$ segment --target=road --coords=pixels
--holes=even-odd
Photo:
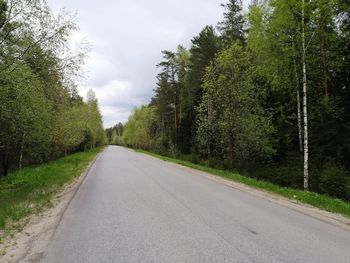
[[[123,263],[134,262],[157,262],[161,263],[174,262],[184,263],[189,262],[307,262],[350,262],[350,232],[292,210],[256,196],[230,187],[197,174],[190,169],[167,163],[134,151],[118,147],[108,147],[96,161],[65,213],[41,261],[47,263],[78,263],[119,262]]]

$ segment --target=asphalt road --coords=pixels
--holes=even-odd
[[[350,232],[250,194],[224,185],[197,174],[188,169],[167,163],[127,149],[116,147],[109,147],[97,160],[66,211],[43,257],[41,262],[79,263],[118,262],[124,263],[133,262],[177,262],[181,263],[190,262],[318,262],[350,262]]]

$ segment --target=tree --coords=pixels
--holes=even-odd
[[[336,46],[338,51],[337,56],[341,60],[338,60],[338,66],[335,71],[335,77],[333,80],[336,84],[335,83],[334,93],[340,97],[340,104],[344,109],[342,113],[340,128],[337,137],[341,145],[339,152],[341,152],[341,156],[339,156],[345,166],[350,170],[350,160],[348,157],[350,154],[350,73],[348,69],[350,68],[350,5],[349,1],[345,0],[339,0],[336,5],[337,9],[335,10],[336,16],[339,20],[339,25],[340,31],[337,37],[337,44]]]
[[[304,190],[309,190],[309,167],[308,136],[308,118],[307,97],[307,82],[306,61],[306,56],[305,23],[305,0],[302,0],[302,62],[303,84],[303,105],[304,127]]]
[[[87,94],[87,106],[85,120],[85,128],[86,132],[90,134],[89,139],[86,138],[85,143],[84,141],[85,146],[89,145],[91,149],[92,148],[96,147],[95,146],[104,144],[106,140],[102,122],[102,116],[99,110],[98,103],[96,96],[94,91],[90,89]]]
[[[102,117],[99,111],[98,104],[95,94],[92,90],[89,90],[86,103],[82,102],[75,105],[66,107],[59,111],[55,119],[55,124],[53,132],[53,143],[59,148],[64,150],[65,155],[69,152],[76,149],[80,146],[85,150],[88,148],[93,148],[99,145],[102,145],[106,143],[106,137],[102,123]]]
[[[45,100],[43,93],[43,86],[27,66],[22,66],[10,74],[1,74],[0,105],[0,153],[2,161],[2,169],[4,174],[7,174],[10,168],[16,163],[21,169],[23,161],[23,153],[25,152],[30,155],[35,155],[40,148],[30,150],[32,145],[39,141],[42,147],[49,142],[49,135],[51,106],[49,102]]]
[[[191,109],[189,98],[189,87],[187,84],[187,76],[189,65],[190,54],[186,49],[178,45],[177,52],[163,51],[164,57],[163,55],[164,60],[157,65],[162,71],[158,74],[158,84],[150,105],[155,105],[158,109],[159,118],[161,121],[161,127],[162,137],[167,138],[177,147],[183,148],[185,144],[186,136],[189,132],[188,128],[183,123],[188,123],[188,116]]]
[[[192,104],[194,107],[198,105],[201,99],[202,94],[203,90],[202,89],[203,79],[205,74],[206,68],[214,58],[219,49],[219,41],[214,29],[212,26],[206,26],[198,35],[192,39],[192,45],[190,51],[190,62],[188,76],[188,85],[190,86],[191,94],[190,93]]]
[[[227,3],[222,5],[225,9],[224,16],[224,20],[218,24],[218,29],[221,34],[221,38],[225,46],[235,41],[239,41],[243,43],[245,39],[244,32],[244,17],[242,13],[242,0],[231,0]]]
[[[210,64],[219,50],[220,46],[219,42],[219,38],[216,33],[214,28],[211,26],[206,26],[199,34],[192,39],[192,45],[190,49],[190,55],[189,66],[187,75],[188,95],[188,105],[187,122],[188,132],[186,135],[184,143],[186,146],[184,150],[188,152],[192,150],[193,151],[195,147],[194,141],[195,141],[196,128],[195,125],[197,116],[196,108],[200,103],[202,99],[203,91],[203,82],[206,69]]]
[[[70,150],[71,151],[81,143],[84,141],[84,120],[82,117],[84,110],[84,105],[69,107],[65,109],[58,113],[55,120],[55,124],[53,132],[53,140],[54,144],[58,146],[59,148],[64,150],[66,156]]]
[[[199,110],[201,114],[198,119],[198,140],[209,152],[206,154],[215,153],[221,155],[222,153],[226,154],[230,169],[237,168],[241,168],[247,165],[246,160],[253,160],[260,157],[267,157],[273,153],[272,140],[273,128],[268,116],[259,104],[261,94],[258,87],[255,87],[250,75],[252,72],[252,65],[249,54],[245,52],[239,44],[235,43],[220,52],[212,65],[208,68],[204,84],[206,93]],[[211,127],[215,127],[215,132]]]
[[[129,118],[128,122],[125,124],[124,131],[122,138],[123,143],[129,146],[132,146],[136,148],[146,149],[148,150],[151,148],[153,129],[157,122],[157,118],[156,111],[155,107],[141,106],[140,108],[136,108],[133,113]]]
[[[124,129],[124,125],[123,124],[119,122],[118,124],[112,127],[105,130],[107,137],[108,143],[114,145],[120,145],[122,144],[122,140],[121,140],[123,133]]]
[[[80,73],[80,69],[87,50],[85,44],[76,52],[72,50],[69,44],[69,38],[77,26],[74,19],[69,13],[65,12],[55,16],[45,1],[41,0],[30,1],[26,0],[12,0],[6,1],[0,0],[0,136],[0,153],[1,163],[0,174],[6,174],[13,169],[21,168],[25,165],[41,163],[62,156],[62,152],[74,151],[80,148],[79,144],[87,138],[93,140],[91,146],[102,143],[105,137],[102,127],[102,122],[97,103],[84,103],[76,88]],[[83,116],[89,117],[83,120]]]

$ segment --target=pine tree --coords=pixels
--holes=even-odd
[[[242,13],[242,0],[231,0],[226,4],[221,4],[225,9],[224,16],[224,20],[218,24],[217,28],[221,34],[221,38],[223,41],[224,45],[228,45],[234,41],[238,41],[243,43],[245,39],[244,30],[244,17]]]

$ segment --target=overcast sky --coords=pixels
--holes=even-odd
[[[97,1],[89,0],[48,0],[49,4],[56,13],[64,7],[71,12],[78,12],[80,31],[75,38],[87,36],[87,41],[93,45],[84,69],[87,73],[87,80],[79,86],[79,93],[84,96],[91,87],[96,93],[103,116],[105,128],[109,127],[119,122],[125,122],[133,108],[142,104],[147,104],[152,96],[155,87],[157,70],[155,65],[162,59],[161,50],[175,50],[179,43],[189,48],[193,36],[197,35],[205,25],[216,25],[222,18],[223,9],[219,4],[227,0],[101,0]]]

